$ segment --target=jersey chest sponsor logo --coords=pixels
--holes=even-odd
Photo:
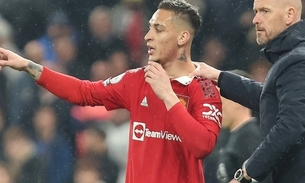
[[[153,138],[166,140],[171,141],[175,141],[182,142],[181,138],[178,135],[169,133],[170,132],[162,130],[154,131],[153,131],[146,127],[146,124],[141,122],[133,122],[133,130],[132,139],[138,141],[145,141],[146,138]]]

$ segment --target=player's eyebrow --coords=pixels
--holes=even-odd
[[[164,30],[165,26],[164,25],[157,23],[153,23],[152,25],[149,21],[149,26],[152,27],[159,28],[163,28]]]

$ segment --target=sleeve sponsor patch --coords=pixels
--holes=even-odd
[[[106,86],[110,84],[115,84],[121,81],[125,74],[126,73],[123,73],[119,75],[112,78],[110,78],[106,79],[103,83],[105,87]]]
[[[215,106],[207,103],[203,104],[203,106],[206,110],[202,112],[203,119],[204,118],[211,120],[215,122],[221,127],[221,122],[220,118],[222,117],[222,113],[220,111],[216,106]]]

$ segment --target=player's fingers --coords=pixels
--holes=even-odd
[[[146,67],[145,65],[144,72],[147,72],[149,69],[149,65],[147,65]]]
[[[149,83],[150,85],[152,83],[152,79],[149,77],[145,77],[145,82]]]
[[[7,55],[11,52],[10,51],[1,47],[0,48],[0,53],[5,54],[3,55]]]
[[[8,66],[9,63],[7,62],[9,61],[1,60],[0,61],[0,65],[1,67]]]
[[[159,72],[157,68],[153,65],[148,65],[145,69],[147,73],[149,71],[155,74],[157,74]]]
[[[6,56],[3,52],[2,52],[0,52],[0,60],[8,60],[7,54]]]
[[[162,70],[162,68],[161,64],[158,63],[153,61],[148,61],[148,65],[152,66],[158,70]]]
[[[152,78],[154,74],[155,73],[153,73],[149,70],[145,73],[144,77],[147,78],[147,77]]]

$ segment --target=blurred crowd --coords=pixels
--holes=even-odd
[[[127,153],[129,128],[129,112],[125,110],[108,111],[103,107],[85,107],[75,106],[59,99],[39,86],[25,73],[13,71],[5,67],[0,73],[0,183],[9,183],[124,183],[124,178]],[[128,69],[144,66],[147,62],[147,49],[144,37],[148,29],[148,21],[161,0],[22,0],[0,0],[0,46],[14,51],[37,63],[44,65],[57,71],[84,79],[95,81],[118,75]],[[253,0],[188,0],[198,7],[203,18],[203,25],[193,43],[192,52],[192,59],[205,62],[217,68],[226,70],[239,69],[246,71],[256,80],[263,82],[270,65],[260,54],[261,47],[257,45],[254,27],[252,23],[253,13],[252,8]]]

